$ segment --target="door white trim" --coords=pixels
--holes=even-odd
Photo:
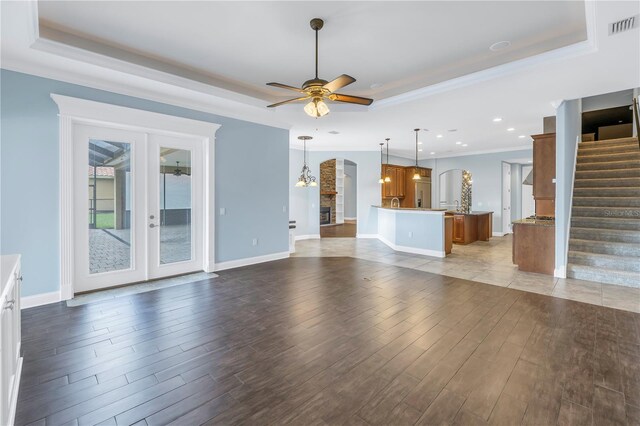
[[[196,137],[202,140],[205,157],[205,187],[204,214],[205,232],[203,270],[211,273],[215,268],[215,198],[213,181],[215,160],[214,153],[215,134],[221,125],[217,124],[87,100],[60,95],[51,93],[51,97],[59,108],[59,131],[60,215],[60,298],[65,301],[74,297],[74,232],[73,149],[73,137],[75,125],[80,124],[96,125],[126,130],[187,137]]]

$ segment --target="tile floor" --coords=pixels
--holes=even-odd
[[[587,281],[571,279],[561,279],[546,275],[519,271],[511,261],[512,237],[508,235],[503,237],[494,237],[488,242],[476,242],[466,246],[454,245],[452,253],[444,259],[426,256],[396,252],[376,239],[335,238],[315,240],[296,241],[296,253],[291,256],[299,257],[326,257],[345,256],[385,263],[408,268],[505,287],[603,306],[635,312],[640,312],[640,289],[603,284]]]

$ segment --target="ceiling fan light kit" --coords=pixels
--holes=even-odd
[[[318,77],[318,31],[324,26],[324,21],[319,18],[315,18],[310,21],[310,26],[315,32],[315,77],[304,82],[301,88],[274,82],[267,83],[267,85],[297,92],[303,96],[269,105],[267,106],[270,108],[293,102],[304,101],[310,100],[304,107],[305,113],[312,117],[317,118],[322,117],[328,114],[330,110],[324,100],[363,105],[370,105],[373,101],[372,99],[361,97],[335,93],[338,90],[356,81],[356,79],[348,75],[344,74],[329,82]]]

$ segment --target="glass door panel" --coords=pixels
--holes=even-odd
[[[131,207],[129,201],[129,196],[131,192],[131,165],[130,161],[131,143],[116,142],[103,140],[91,139],[88,142],[88,168],[89,172],[88,187],[88,211],[89,219],[88,223],[89,239],[88,243],[89,259],[89,273],[93,274],[126,269],[130,269],[132,264],[131,255]]]
[[[144,260],[146,247],[145,230],[140,224],[144,221],[144,213],[146,202],[144,198],[146,181],[145,166],[146,134],[95,126],[79,125],[74,128],[74,213],[75,219],[74,286],[76,292],[90,291],[146,279],[146,264]]]
[[[160,147],[160,189],[159,193],[160,205],[160,264],[164,264],[187,261],[192,259],[192,223],[191,219],[192,213],[191,151],[164,147]]]

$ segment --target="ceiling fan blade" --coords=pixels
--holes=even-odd
[[[305,93],[302,89],[287,85],[279,83],[273,82],[269,82],[271,83],[267,83],[267,85],[280,88],[291,90],[301,93]]]
[[[348,75],[344,74],[327,83],[323,87],[331,92],[334,92],[356,81],[356,79]]]
[[[364,105],[371,105],[373,99],[355,96],[341,94],[333,93],[327,97],[333,101],[349,103]]]
[[[266,106],[269,108],[276,107],[285,104],[293,102],[305,100],[310,98],[310,96],[303,96],[305,97],[294,98],[296,99],[291,99],[273,104]]]

